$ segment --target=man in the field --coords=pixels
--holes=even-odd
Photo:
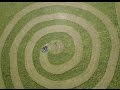
[[[47,52],[48,51],[48,47],[46,45],[42,48],[42,52]]]

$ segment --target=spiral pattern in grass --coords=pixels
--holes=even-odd
[[[119,42],[118,29],[107,15],[100,11],[98,9],[87,3],[33,3],[24,8],[16,14],[10,22],[6,26],[0,37],[0,87],[3,88],[107,88],[112,80],[115,72],[119,55]]]

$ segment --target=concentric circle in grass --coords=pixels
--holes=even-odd
[[[76,22],[83,25],[82,23],[77,20],[79,20],[77,16],[78,16],[82,17],[81,20],[85,24],[83,18],[85,19],[94,26],[99,34],[100,35],[95,36],[98,38],[98,36],[101,41],[101,43],[99,43],[96,41],[92,40],[93,43],[97,43],[96,44],[96,46],[93,44],[95,47],[91,48],[93,49],[97,47],[97,44],[101,44],[101,49],[94,55],[98,55],[100,52],[99,63],[98,67],[94,67],[98,69],[96,71],[93,75],[88,81],[87,80],[89,78],[81,79],[84,80],[86,79],[87,82],[83,83],[82,84],[80,87],[83,88],[87,88],[87,87],[91,88],[95,87],[96,88],[103,87],[101,88],[106,88],[109,84],[114,74],[116,63],[118,59],[119,47],[117,47],[119,44],[119,42],[116,29],[108,17],[101,12],[96,9],[88,4],[82,3],[71,3],[73,4],[68,3],[64,4],[60,3],[61,4],[53,3],[49,5],[44,3],[43,4],[39,4],[35,3],[36,4],[31,5],[24,9],[14,17],[14,19],[10,22],[1,36],[0,41],[1,42],[2,42],[0,46],[1,49],[0,52],[2,52],[0,58],[1,56],[1,63],[2,74],[5,86],[7,87],[14,88],[12,87],[18,88],[20,87],[21,88],[23,87],[20,79],[21,77],[19,79],[19,73],[18,75],[19,68],[17,68],[17,59],[15,59],[17,55],[16,55],[18,48],[17,48],[19,44],[14,41],[15,40],[17,40],[16,38],[18,38],[18,43],[22,39],[17,37],[21,36],[23,36],[18,34],[21,32],[19,32],[22,27],[28,22],[30,17],[35,18],[37,15],[46,16],[46,20],[45,18],[41,18],[42,21],[47,20],[47,18],[49,18],[47,14],[49,14],[49,16],[52,16],[53,12],[55,15],[59,15],[54,17],[56,18],[54,19],[60,19],[73,20],[74,18],[74,22]],[[69,86],[69,82],[69,80],[71,84],[71,82],[69,79],[67,84],[67,82],[64,84],[68,85],[68,86],[64,86],[62,82],[53,82],[53,85],[57,85],[59,86],[53,86],[59,88],[70,88],[74,86],[78,86],[78,83],[75,79],[71,78],[74,82],[76,82],[73,86]],[[39,85],[37,84],[39,81],[35,82],[31,80],[31,77],[27,76],[31,73],[27,74],[27,72],[25,76],[26,76],[28,81],[32,81],[32,83],[27,84],[23,83],[24,87],[30,87],[31,84],[36,87],[41,87],[40,85],[42,84],[44,86],[44,81],[42,82],[41,80],[40,83],[42,83]],[[30,14],[29,12],[36,9],[39,9],[44,11],[39,14]],[[45,88],[46,87],[50,88],[51,86],[53,88],[52,84],[47,84],[48,82],[52,82],[50,80],[45,84]],[[22,57],[23,59],[22,55],[25,57],[22,53],[21,55],[17,57],[21,58]],[[56,20],[53,25],[57,23],[60,20]],[[93,81],[96,82],[92,84],[89,82]],[[24,29],[23,35],[24,34],[27,33]],[[68,19],[65,15],[70,16]],[[28,13],[29,14],[24,17],[23,16]],[[4,68],[7,68],[7,71],[4,70]],[[29,34],[31,37],[33,34],[32,32],[31,35]],[[83,28],[87,28],[89,25],[87,26]],[[30,26],[29,25],[28,23],[28,29]],[[48,10],[48,7],[52,7],[50,8]],[[72,9],[67,9],[69,7]],[[14,27],[15,23],[17,25]],[[57,7],[55,10],[54,7]],[[28,44],[26,43],[23,46]],[[55,14],[56,13],[60,13],[59,14]],[[76,20],[75,18],[74,16],[76,16]],[[91,32],[93,31],[89,31],[87,32]],[[8,57],[10,54],[10,58]],[[24,67],[25,73],[26,71]],[[88,75],[90,74],[86,74],[84,75]],[[16,84],[16,80],[18,81]],[[20,76],[24,77],[23,75]],[[18,66],[20,64],[19,62]],[[54,6],[49,6],[52,5]],[[40,7],[45,7],[43,8]],[[80,8],[82,9],[77,9]],[[19,17],[16,16],[18,15]],[[19,21],[18,23],[16,22]],[[97,20],[97,24],[96,22]]]

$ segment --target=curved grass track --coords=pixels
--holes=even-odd
[[[22,2],[19,6],[19,3],[0,3],[2,9],[3,8],[8,5],[12,5],[8,7],[14,7],[15,5],[19,8],[17,12],[17,9],[11,14],[7,16],[3,14],[0,16],[7,17],[12,17],[8,20],[7,18],[2,21],[4,24],[1,24],[0,39],[0,88],[52,88],[50,89],[59,88],[63,89],[74,88],[91,88],[95,89],[102,88],[100,89],[109,88],[120,88],[119,80],[119,50],[120,46],[119,39],[120,35],[119,28],[119,3],[100,3],[98,6],[98,3],[84,3],[27,3],[22,6]],[[41,51],[46,44],[47,46],[47,51]],[[1,8],[0,12],[4,13]],[[9,14],[6,11],[5,14]],[[108,8],[112,8],[108,10]]]

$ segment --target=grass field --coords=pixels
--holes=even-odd
[[[63,3],[65,2],[57,3],[46,3],[20,2],[9,3],[1,2],[0,5],[0,88],[53,88],[51,89],[58,88],[72,88],[79,89],[77,88],[83,89],[100,88],[115,89],[120,88],[120,56],[119,52],[120,40],[120,3],[116,2],[117,3],[111,2],[112,3],[104,2],[91,2],[85,3],[81,2],[73,3]],[[47,46],[47,49],[44,53],[42,50],[44,46]]]

